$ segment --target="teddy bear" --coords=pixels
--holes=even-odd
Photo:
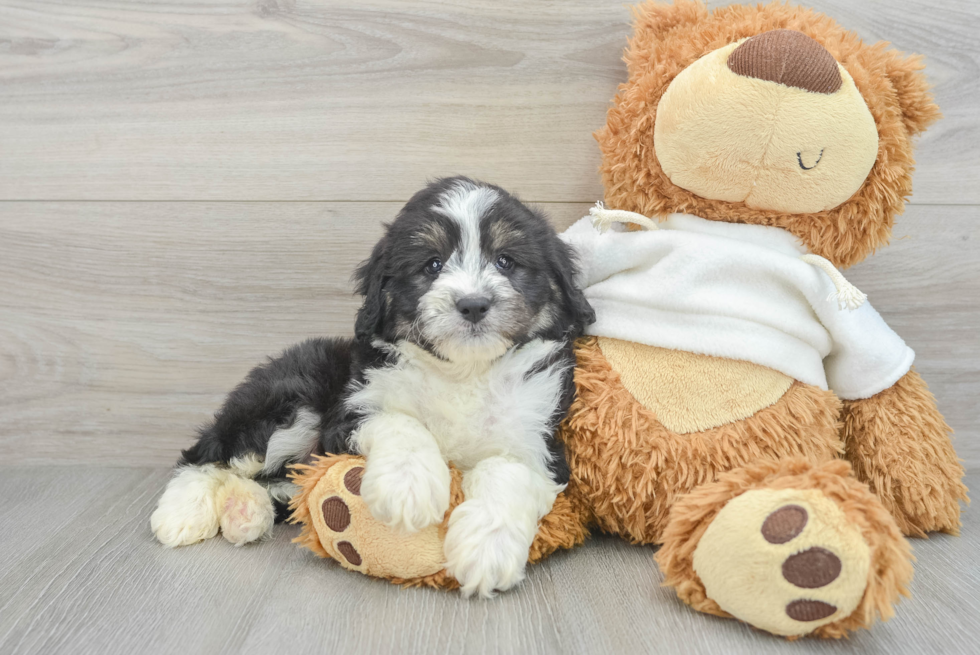
[[[629,72],[597,136],[605,200],[563,235],[580,255],[581,284],[598,318],[577,345],[576,397],[560,430],[571,472],[569,484],[541,523],[528,562],[582,542],[595,527],[638,544],[659,544],[656,561],[681,600],[699,611],[738,619],[779,636],[839,637],[890,616],[913,575],[907,536],[958,531],[963,472],[934,399],[912,365],[914,353],[838,270],[858,263],[885,244],[911,190],[912,139],[940,116],[917,59],[861,40],[821,13],[780,4],[709,9],[692,0],[648,2],[635,8],[634,33],[624,56]],[[393,532],[373,519],[358,494],[364,460],[348,455],[328,455],[296,468],[292,518],[303,525],[296,542],[355,571],[409,585],[457,586],[443,568],[442,542],[452,509],[463,500],[458,471],[454,471],[453,499],[443,523],[412,534]]]

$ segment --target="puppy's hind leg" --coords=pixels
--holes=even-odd
[[[201,429],[196,443],[182,453],[176,471],[151,519],[151,526],[159,541],[170,547],[187,545],[215,536],[220,528],[228,540],[237,545],[257,540],[271,531],[276,516],[270,493],[281,504],[289,499],[293,488],[287,480],[285,467],[306,457],[319,443],[321,417],[330,415],[337,408],[349,376],[350,362],[350,341],[341,339],[313,339],[286,350],[281,356],[253,369],[244,381],[230,393],[212,422]]]
[[[215,536],[219,528],[219,517],[216,505],[217,496],[229,473],[213,464],[201,466],[190,465],[179,468],[168,484],[150,520],[152,530],[163,546],[172,547],[189,545]]]
[[[216,504],[222,534],[226,540],[237,546],[256,541],[271,533],[273,528],[276,514],[273,502],[267,489],[252,479],[262,467],[262,461],[252,456],[240,459],[233,459],[229,464],[230,468],[227,478],[217,491]]]
[[[151,518],[151,528],[161,543],[169,547],[189,545],[215,536],[219,529],[229,542],[240,545],[258,540],[270,533],[274,525],[276,513],[272,495],[281,503],[288,500],[294,487],[285,478],[285,465],[302,459],[315,448],[319,435],[320,417],[315,411],[300,407],[290,426],[267,433],[268,421],[242,419],[236,423],[229,420],[226,408],[219,417],[219,425],[206,428],[196,444],[182,453],[182,459]],[[222,452],[234,447],[245,454],[226,460]],[[247,434],[251,439],[243,439],[241,434]]]
[[[269,534],[274,526],[276,515],[275,501],[286,504],[296,488],[286,480],[284,467],[289,463],[299,461],[310,454],[316,447],[320,430],[320,416],[314,411],[305,407],[300,407],[290,426],[278,429],[269,437],[264,458],[252,453],[233,459],[228,463],[229,471],[228,478],[218,491],[216,502],[222,535],[230,542],[238,546],[255,541]],[[264,485],[254,480],[258,477],[264,478]]]
[[[179,467],[167,487],[151,517],[151,528],[159,541],[168,548],[189,545],[217,536],[219,529],[228,541],[238,546],[260,539],[272,531],[275,515],[272,500],[264,487],[250,479],[262,465],[261,461],[249,457],[230,461],[228,467],[216,464],[190,465]]]
[[[289,426],[278,429],[268,437],[264,458],[255,453],[249,453],[228,461],[227,477],[217,491],[215,502],[222,534],[226,540],[238,546],[258,540],[270,534],[275,523],[276,511],[273,498],[281,502],[288,500],[295,488],[285,478],[284,467],[289,463],[301,460],[316,448],[320,430],[320,416],[311,409],[301,406]],[[264,479],[264,485],[257,482],[256,477]]]

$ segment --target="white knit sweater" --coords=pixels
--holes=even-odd
[[[598,317],[587,333],[673,349],[753,362],[781,372],[805,383],[832,390],[843,399],[867,398],[890,387],[909,370],[915,354],[866,301],[855,309],[842,308],[838,300],[838,287],[826,271],[800,258],[808,252],[792,234],[780,228],[709,221],[692,215],[672,214],[653,231],[599,231],[587,216],[566,230],[562,237],[577,251],[582,270],[579,280]],[[841,285],[850,286],[832,270]]]

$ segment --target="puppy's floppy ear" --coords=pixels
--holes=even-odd
[[[375,245],[370,259],[361,263],[355,272],[354,277],[357,293],[365,297],[363,303],[357,314],[355,322],[355,337],[362,341],[369,341],[383,330],[383,320],[385,312],[385,301],[383,290],[387,280],[386,267],[387,235]]]
[[[582,291],[575,283],[575,278],[578,272],[578,268],[571,248],[556,236],[551,265],[554,276],[562,296],[562,306],[565,313],[571,318],[573,325],[571,332],[573,337],[579,337],[584,331],[585,327],[595,322],[595,313]]]

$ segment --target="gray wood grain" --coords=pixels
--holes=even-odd
[[[86,461],[123,465],[168,465],[192,437],[193,429],[218,408],[222,397],[254,365],[292,343],[314,335],[351,333],[357,302],[347,279],[380,235],[382,221],[392,219],[400,203],[27,203],[0,203],[0,462]],[[586,211],[585,205],[547,205],[558,222],[565,224]]]
[[[598,152],[590,134],[604,123],[605,111],[626,71],[619,59],[629,31],[629,11],[621,0],[463,2],[376,0],[365,1],[243,0],[146,2],[3,0],[0,4],[0,153],[0,199],[302,200],[404,200],[429,176],[462,172],[488,178],[533,200],[589,202],[600,196]],[[888,40],[902,50],[924,53],[946,119],[921,139],[914,203],[980,203],[980,165],[974,155],[980,144],[974,109],[980,102],[980,46],[974,36],[980,20],[980,4],[968,0],[875,1],[815,0],[811,3],[871,41]]]
[[[154,541],[148,527],[148,516],[167,477],[166,470],[86,467],[0,467],[0,562],[0,652],[13,654],[90,653],[105,655],[132,653],[291,653],[614,653],[637,652],[670,653],[975,653],[975,621],[980,599],[980,525],[973,511],[965,515],[962,537],[943,535],[914,542],[917,564],[911,599],[901,601],[896,618],[840,642],[805,640],[791,644],[736,622],[698,614],[678,601],[670,589],[662,588],[651,548],[631,546],[616,538],[598,535],[574,551],[559,553],[530,569],[524,584],[490,601],[464,600],[458,594],[424,589],[407,590],[353,574],[290,543],[295,526],[278,526],[271,540],[237,549],[219,538],[187,548],[167,551]]]
[[[178,452],[255,362],[308,335],[349,333],[356,304],[347,279],[402,202],[428,178],[457,172],[483,177],[542,204],[558,227],[567,226],[602,195],[593,138],[625,70],[620,60],[630,14],[621,0],[458,1],[165,0],[0,0],[0,526],[0,653],[316,653],[327,652],[608,653],[631,652],[698,653],[975,653],[980,600],[980,522],[967,510],[962,537],[937,536],[914,544],[918,561],[913,593],[892,621],[842,642],[785,642],[736,623],[694,613],[663,588],[649,550],[603,536],[533,567],[521,587],[487,603],[431,590],[406,590],[351,574],[290,544],[296,528],[280,525],[270,541],[237,550],[220,539],[176,552],[160,548],[148,530],[148,517]],[[888,40],[901,50],[923,53],[945,118],[919,140],[913,204],[898,223],[892,246],[846,273],[917,352],[917,365],[957,434],[956,446],[978,485],[980,464],[980,187],[980,44],[980,4],[970,0],[809,0],[869,41]]]
[[[0,11],[0,74],[5,96],[0,111],[0,198],[45,199],[404,200],[431,176],[461,172],[486,177],[537,200],[588,200],[598,195],[596,148],[590,133],[603,123],[606,107],[623,75],[620,55],[626,40],[629,12],[620,0],[527,3],[516,0],[490,3],[400,2],[396,0],[313,2],[286,0],[151,3],[86,1],[65,5],[24,0],[3,0]]]
[[[0,431],[0,461],[11,463],[83,462],[122,465],[169,465],[191,441],[194,428],[218,408],[224,394],[264,357],[311,335],[350,334],[357,303],[348,282],[349,273],[367,254],[380,233],[380,222],[395,215],[396,203],[50,203],[0,203]],[[980,260],[973,249],[980,240],[980,209],[973,207],[912,206],[899,222],[892,245],[847,273],[870,297],[873,304],[918,353],[917,366],[938,397],[939,406],[958,434],[957,449],[972,467],[980,464],[980,342],[975,335],[980,319]],[[561,228],[587,211],[585,204],[544,205]]]

